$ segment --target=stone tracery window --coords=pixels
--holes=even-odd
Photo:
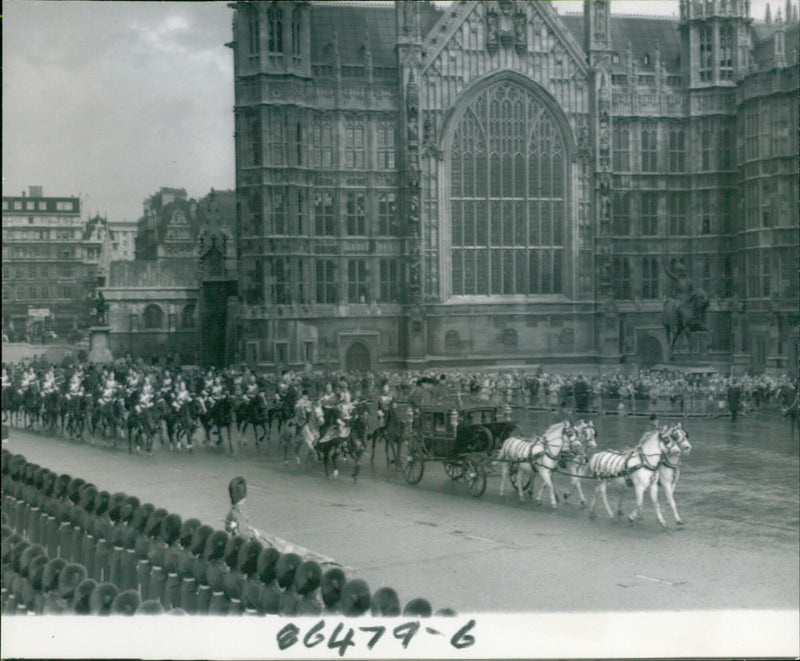
[[[566,159],[563,138],[552,114],[539,99],[519,85],[505,81],[487,88],[472,100],[454,130],[450,153],[451,177],[450,181],[452,285],[452,295],[523,295],[557,293],[562,290],[566,213]]]

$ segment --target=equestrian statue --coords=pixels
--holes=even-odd
[[[674,350],[675,345],[680,335],[685,335],[688,341],[692,332],[708,330],[705,319],[705,315],[710,303],[708,296],[703,289],[694,285],[682,258],[672,258],[668,264],[664,261],[664,268],[672,283],[670,296],[664,300],[663,322],[670,348],[670,355]]]

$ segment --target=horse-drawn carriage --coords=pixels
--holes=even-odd
[[[488,476],[492,466],[492,458],[496,450],[516,427],[516,423],[510,420],[508,408],[504,411],[487,402],[473,402],[467,405],[457,401],[421,406],[415,419],[411,439],[401,447],[401,466],[403,475],[409,484],[417,484],[423,477],[425,463],[431,461],[442,462],[446,473],[453,480],[463,479],[471,495],[477,498],[484,493]]]

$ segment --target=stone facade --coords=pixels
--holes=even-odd
[[[680,349],[691,358],[728,365],[736,356],[757,367],[782,366],[798,351],[790,332],[797,324],[797,132],[797,106],[797,24],[753,24],[747,0],[680,1],[680,19],[612,16],[608,1],[585,2],[582,15],[559,16],[548,2],[456,1],[446,7],[427,2],[384,4],[289,2],[235,3],[234,40],[240,318],[236,341],[240,357],[265,366],[311,364],[338,368],[465,364],[614,363],[628,357],[649,365],[667,358],[660,311],[671,284],[661,263],[668,256],[683,256],[693,277],[711,296],[710,332],[695,334],[693,346]],[[746,123],[758,113],[758,128]]]

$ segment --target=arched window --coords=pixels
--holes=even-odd
[[[195,321],[194,317],[195,313],[196,305],[195,303],[189,303],[183,308],[182,317],[182,327],[186,329],[195,327]]]
[[[144,329],[161,329],[163,325],[163,313],[161,309],[158,305],[152,304],[146,307],[144,311]]]
[[[450,154],[451,178],[450,182],[452,295],[522,295],[556,293],[561,291],[566,227],[566,161],[563,137],[550,110],[531,92],[511,81],[504,81],[487,88],[474,97],[454,128]]]
[[[269,7],[267,12],[268,30],[268,49],[270,53],[282,53],[283,49],[282,30],[283,32],[282,17],[282,8],[275,3]]]

